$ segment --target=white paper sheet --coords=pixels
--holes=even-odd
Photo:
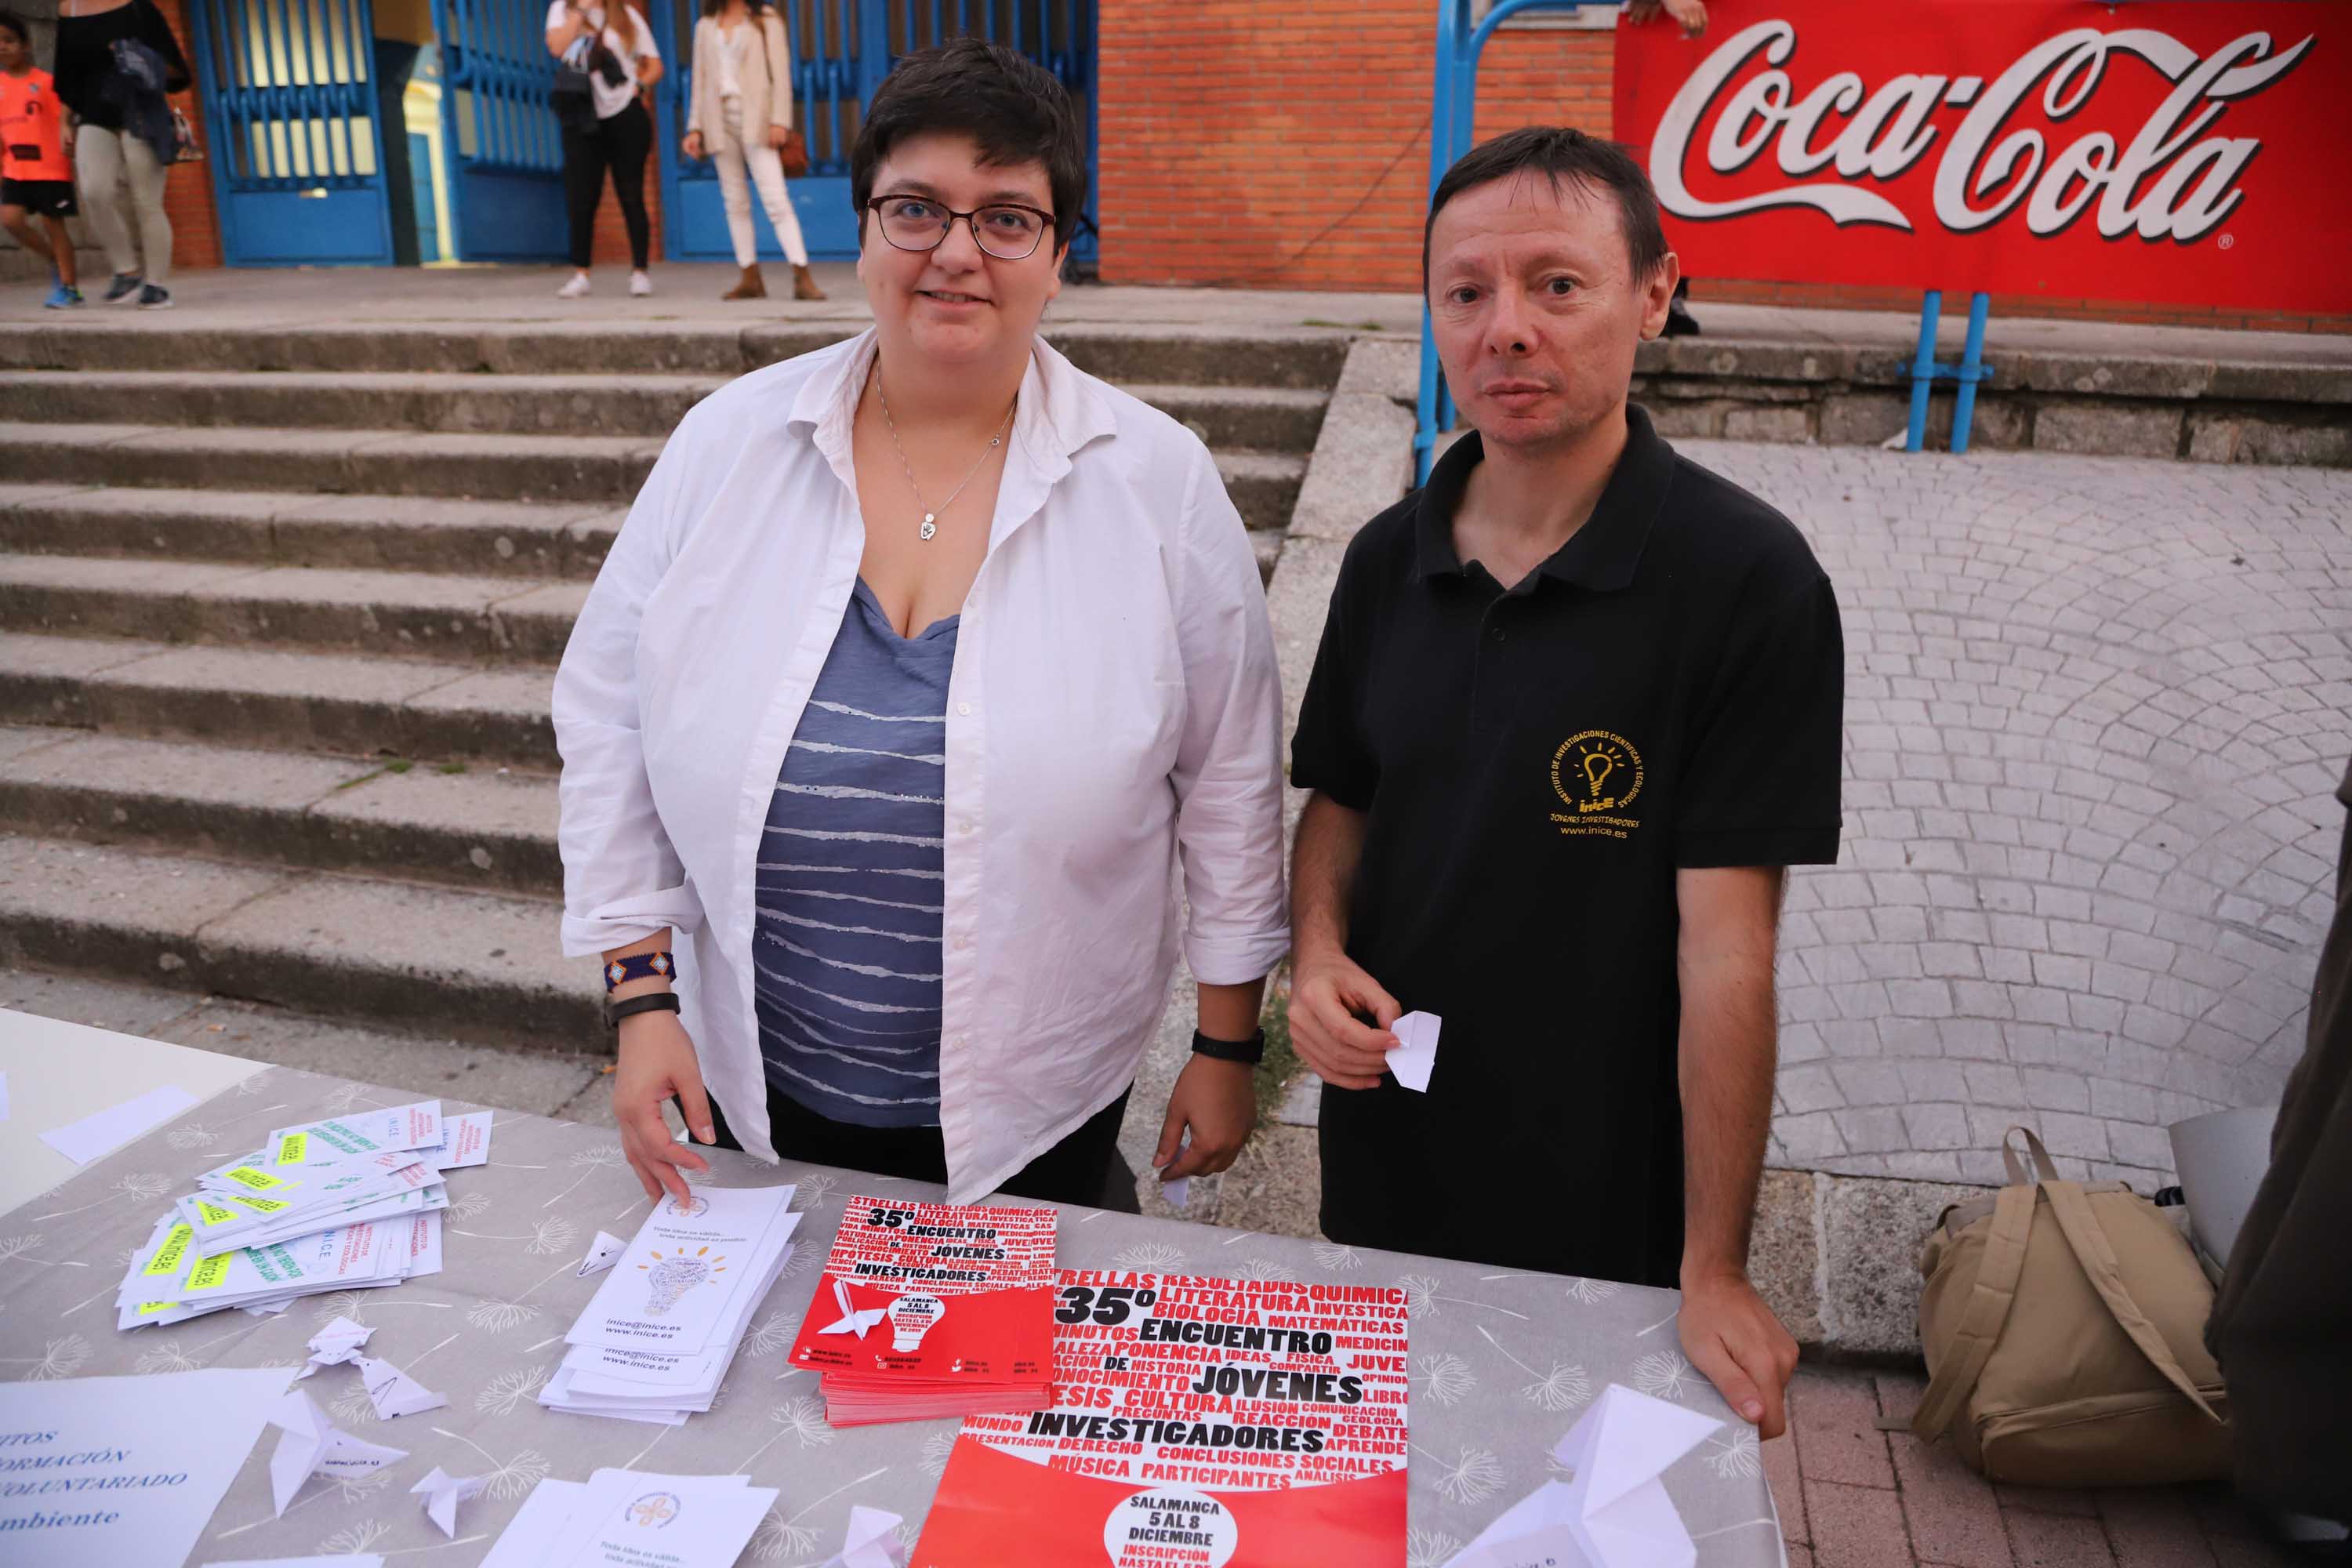
[[[592,1474],[586,1496],[551,1544],[545,1568],[646,1568],[643,1543],[648,1527],[660,1526],[665,1563],[679,1568],[727,1568],[735,1563],[779,1493],[773,1489],[751,1487],[747,1477],[662,1475],[619,1469],[601,1469]]]
[[[289,1558],[257,1559],[208,1562],[202,1568],[382,1568],[384,1559],[379,1554],[359,1553]]]
[[[1433,1014],[1416,1012],[1401,1016],[1389,1030],[1401,1043],[1386,1054],[1386,1067],[1403,1088],[1426,1093],[1438,1047],[1443,1020]]]
[[[897,1532],[903,1521],[901,1515],[862,1505],[853,1505],[842,1551],[827,1562],[824,1568],[906,1568],[908,1553]]]
[[[484,1489],[488,1478],[485,1476],[450,1477],[437,1466],[409,1489],[413,1495],[425,1495],[427,1515],[447,1538],[455,1539],[457,1508],[462,1502],[473,1500]]]
[[[0,1121],[7,1120],[9,1112],[9,1105],[7,1085],[7,1076],[5,1070],[0,1070]]]
[[[5,1452],[11,1459],[86,1457],[88,1461],[41,1468],[41,1479],[72,1481],[92,1490],[115,1479],[184,1473],[185,1481],[172,1486],[114,1485],[94,1498],[79,1493],[0,1496],[0,1556],[13,1568],[91,1568],[95,1564],[179,1563],[186,1560],[291,1379],[285,1368],[256,1368],[0,1384],[0,1433],[38,1435],[38,1441],[11,1441]]]
[[[151,1131],[197,1103],[197,1096],[175,1085],[164,1085],[67,1125],[39,1133],[42,1141],[78,1163],[89,1163]]]

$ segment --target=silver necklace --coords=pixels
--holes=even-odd
[[[924,501],[910,462],[905,451],[888,408],[886,392],[877,374],[876,380],[876,388],[887,429],[919,508],[924,509],[919,537],[924,541],[930,541],[937,533],[936,516],[950,506],[988,458],[990,453],[1001,444],[1017,405],[1017,395],[996,432],[971,468],[938,509],[929,509]]]

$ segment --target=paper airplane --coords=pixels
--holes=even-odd
[[[348,1363],[360,1359],[360,1350],[373,1334],[373,1328],[362,1325],[346,1317],[339,1316],[307,1342],[312,1354],[297,1376],[306,1379],[323,1367]]]
[[[861,1505],[853,1505],[843,1550],[824,1563],[821,1568],[906,1568],[907,1550],[896,1533],[903,1520],[900,1515]]]
[[[585,1278],[610,1268],[625,1250],[626,1244],[620,1238],[599,1229],[575,1273],[575,1278]]]
[[[356,1358],[363,1385],[381,1420],[446,1406],[446,1396],[425,1388],[404,1372],[389,1362],[362,1355]]]
[[[275,1514],[281,1515],[306,1480],[314,1473],[345,1478],[366,1474],[405,1457],[407,1451],[365,1443],[331,1426],[305,1392],[290,1391],[269,1418],[269,1424],[281,1428],[282,1436],[269,1463]]]
[[[1659,1479],[1663,1471],[1724,1425],[1721,1421],[1611,1384],[1555,1447],[1552,1457],[1573,1472],[1571,1480],[1548,1482],[1503,1514],[1447,1564],[1447,1568],[1501,1568],[1549,1559],[1567,1568],[1695,1568],[1696,1548]]]
[[[1400,1040],[1399,1046],[1386,1053],[1386,1068],[1404,1088],[1426,1093],[1438,1046],[1442,1024],[1440,1016],[1423,1011],[1402,1015],[1388,1030]]]
[[[822,1333],[853,1333],[863,1341],[867,1331],[882,1321],[888,1310],[888,1306],[868,1310],[857,1310],[853,1307],[845,1284],[837,1279],[832,1281],[835,1300],[843,1315],[840,1320],[821,1329]]]
[[[425,1508],[429,1518],[448,1538],[455,1539],[457,1507],[461,1502],[472,1500],[483,1490],[488,1478],[482,1476],[452,1478],[437,1466],[410,1489],[412,1495],[423,1494],[426,1499]]]

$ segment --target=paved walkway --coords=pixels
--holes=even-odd
[[[2271,1103],[2304,1047],[2313,963],[2330,918],[2343,814],[2331,796],[2352,752],[2352,473],[2017,454],[1906,455],[1873,449],[1686,442],[1681,449],[1777,504],[1807,532],[1839,590],[1848,648],[1845,835],[1840,865],[1795,874],[1782,931],[1782,1060],[1771,1163],[1856,1174],[1997,1183],[2001,1128],[2033,1121],[2069,1172],[2151,1187],[2170,1178],[2165,1125],[2210,1109]]]
[[[1791,1435],[1760,1446],[1760,1454],[1781,1518],[1791,1568],[2284,1568],[2301,1560],[2262,1538],[2249,1514],[2221,1484],[2094,1492],[1993,1486],[1966,1468],[1947,1441],[1929,1448],[1906,1432],[1881,1433],[1874,1425],[1881,1415],[1908,1417],[1925,1384],[1916,1376],[1809,1367],[1801,1370],[1793,1390]]]

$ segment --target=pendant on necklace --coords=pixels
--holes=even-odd
[[[919,530],[919,538],[927,542],[936,536],[935,514],[926,512]]]

